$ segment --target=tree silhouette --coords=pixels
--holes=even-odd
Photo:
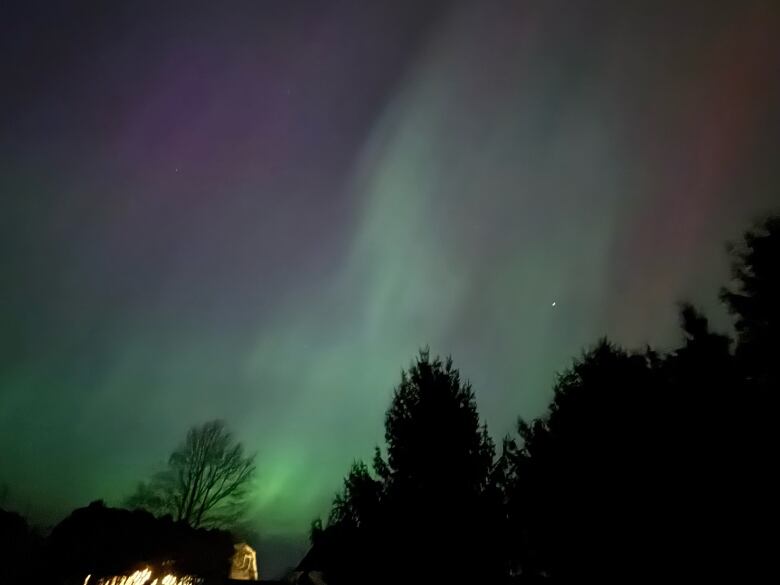
[[[490,489],[495,449],[485,426],[481,426],[471,385],[462,381],[450,359],[431,358],[428,350],[422,350],[408,371],[404,371],[385,418],[386,456],[378,448],[374,460],[374,476],[361,462],[355,463],[346,479],[343,492],[336,497],[326,530],[316,532],[308,569],[315,561],[326,566],[328,578],[334,583],[381,582],[432,582],[444,579],[470,579],[488,575],[501,564],[489,558],[497,549],[498,525],[501,513]]]
[[[380,536],[384,521],[380,509],[381,482],[373,478],[367,466],[356,460],[345,479],[342,491],[335,496],[326,529],[318,519],[312,523],[310,538],[313,547],[298,566],[298,571],[327,571],[328,583],[347,584],[366,582],[367,575],[371,575],[378,565],[386,560],[382,555],[379,547],[382,541]]]
[[[353,528],[359,528],[372,524],[376,519],[378,514],[382,487],[381,482],[372,477],[367,466],[359,461],[354,463],[348,475],[345,479],[343,490],[334,500],[328,523],[332,525],[340,525]]]
[[[327,527],[313,525],[311,550],[300,567],[324,570],[334,584],[455,581],[537,583],[624,582],[675,577],[702,580],[715,576],[759,583],[777,571],[770,537],[779,486],[774,472],[777,440],[776,397],[780,381],[780,218],[770,218],[746,233],[741,243],[731,248],[733,283],[720,296],[735,319],[736,339],[712,330],[706,316],[690,304],[680,305],[680,345],[669,351],[627,351],[603,339],[557,377],[552,401],[543,417],[518,421],[518,437],[505,439],[500,458],[479,419],[470,384],[462,382],[450,360],[431,359],[425,350],[404,374],[385,417],[385,451],[377,448],[371,469],[360,461],[354,464],[333,504]]]
[[[471,384],[461,382],[459,371],[453,367],[452,360],[431,359],[428,350],[422,350],[409,372],[403,372],[400,385],[396,388],[391,406],[385,417],[385,438],[387,445],[387,456],[385,464],[378,464],[388,492],[399,494],[412,490],[418,498],[430,491],[438,497],[441,486],[445,484],[458,491],[460,496],[479,493],[485,487],[492,464],[495,450],[485,426],[481,425]]]
[[[505,449],[507,464],[507,510],[511,527],[509,543],[514,566],[522,577],[566,583],[590,580],[629,581],[648,578],[734,576],[743,579],[773,571],[772,552],[764,535],[773,529],[771,511],[778,488],[772,463],[778,438],[774,418],[778,385],[778,308],[780,304],[780,223],[775,217],[748,232],[740,246],[732,248],[734,284],[720,295],[736,319],[737,349],[728,336],[712,331],[705,316],[687,303],[680,308],[682,345],[666,354],[649,350],[631,354],[603,340],[559,377],[547,415],[518,425],[519,438]]]
[[[744,566],[752,567],[756,575],[773,567],[773,551],[763,534],[773,530],[776,516],[768,512],[776,509],[776,495],[780,489],[775,471],[776,447],[780,439],[776,418],[778,392],[780,388],[780,215],[765,219],[747,232],[740,243],[731,246],[732,262],[732,285],[721,290],[721,297],[734,317],[737,335],[736,356],[741,379],[740,399],[731,405],[732,428],[730,434],[736,452],[734,469],[741,481],[733,488],[733,496],[740,501],[740,506],[732,513],[733,529],[743,535],[738,544]]]
[[[375,468],[383,480],[384,507],[388,518],[386,523],[397,536],[384,546],[392,552],[398,579],[416,573],[422,580],[426,575],[433,579],[474,579],[488,576],[495,565],[489,557],[494,544],[494,510],[489,509],[489,486],[495,451],[485,425],[481,425],[471,384],[462,381],[451,360],[432,359],[427,350],[422,350],[410,370],[404,373],[385,418],[386,459],[378,452],[375,458]]]
[[[746,372],[754,383],[777,388],[780,381],[778,358],[780,354],[780,249],[780,216],[773,216],[760,223],[753,229],[746,232],[741,243],[731,246],[733,286],[722,289],[721,297],[734,317],[737,334],[737,354]]]
[[[221,583],[228,573],[233,552],[233,541],[229,532],[213,529],[195,529],[182,521],[175,522],[170,516],[158,518],[143,510],[129,510],[107,507],[99,500],[86,507],[75,510],[55,527],[47,539],[45,560],[50,576],[45,583],[82,583],[89,573],[95,582],[102,576],[127,574],[140,566],[151,565],[157,572],[164,567],[179,574],[188,574],[204,578],[209,582]]]
[[[190,429],[185,440],[169,457],[167,468],[154,476],[149,482],[139,484],[135,492],[127,501],[128,507],[145,509],[157,515],[171,514],[176,521],[184,521],[194,528],[204,526],[225,527],[235,522],[245,507],[248,489],[255,473],[254,456],[246,456],[243,447],[226,428],[222,421],[212,421]]]
[[[651,365],[656,357],[651,354],[630,354],[603,340],[559,377],[547,416],[529,422],[519,421],[520,444],[509,450],[508,512],[511,526],[511,543],[517,568],[525,578],[544,576],[558,582],[579,582],[588,578],[625,579],[633,576],[630,567],[638,566],[643,545],[631,524],[644,521],[638,516],[647,514],[652,504],[647,498],[648,486],[654,482],[651,441],[645,421],[653,416],[652,392],[653,378]]]
[[[0,508],[0,569],[0,583],[22,583],[35,578],[36,574],[30,575],[30,567],[36,567],[36,570],[40,565],[40,554],[42,549],[40,539],[28,525],[26,520],[20,514]]]

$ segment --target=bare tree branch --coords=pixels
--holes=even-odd
[[[184,520],[194,527],[207,526],[225,526],[236,519],[245,506],[250,484],[255,474],[254,456],[245,455],[243,447],[226,428],[222,421],[211,421],[188,431],[185,441],[171,455],[166,469],[153,477],[150,482],[139,484],[137,490],[127,501],[127,505],[146,509],[157,514],[169,514],[178,520]]]

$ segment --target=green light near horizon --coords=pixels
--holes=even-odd
[[[100,39],[75,16],[24,37],[27,44],[63,58],[44,63],[20,57],[9,70],[27,70],[35,86],[6,87],[0,143],[8,154],[0,163],[0,252],[4,265],[0,311],[4,363],[0,370],[0,483],[9,483],[12,504],[47,526],[95,498],[119,505],[137,482],[160,468],[191,425],[222,417],[259,462],[249,524],[264,536],[304,542],[311,519],[323,517],[353,458],[371,459],[374,446],[383,444],[383,416],[401,372],[422,345],[446,356],[472,381],[481,413],[495,438],[512,431],[517,416],[532,417],[546,407],[555,373],[604,333],[630,345],[668,341],[676,335],[676,300],[690,298],[712,312],[726,268],[721,246],[774,200],[763,188],[776,180],[774,114],[776,40],[756,3],[695,16],[696,29],[667,27],[660,50],[650,32],[664,24],[626,5],[603,23],[585,9],[524,8],[516,5],[459,4],[422,25],[395,3],[348,5],[269,23],[261,2],[244,14],[192,7],[185,26],[162,4],[141,21],[121,11],[113,16],[131,19],[124,35]],[[71,51],[73,30],[100,47],[101,60],[79,61]]]

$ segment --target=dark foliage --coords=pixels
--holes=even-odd
[[[35,567],[39,562],[39,556],[41,552],[41,539],[32,531],[23,517],[17,513],[0,509],[0,583],[22,583],[29,575],[30,567]]]
[[[449,360],[433,359],[425,349],[402,376],[385,419],[385,450],[377,448],[371,466],[355,461],[335,499],[326,526],[315,520],[311,532],[312,547],[295,574],[302,583],[322,570],[332,585],[410,583],[558,583],[728,580],[732,582],[772,582],[775,572],[773,537],[778,486],[775,471],[777,436],[776,397],[780,382],[780,218],[765,220],[733,248],[733,283],[720,294],[735,319],[736,339],[712,331],[706,317],[689,304],[680,306],[682,343],[671,352],[627,351],[603,339],[558,376],[547,413],[534,420],[518,422],[518,437],[505,439],[499,457],[485,425],[480,422],[473,391]],[[240,500],[253,463],[218,422],[191,430],[186,443],[172,455],[170,468],[138,496],[177,515],[156,518],[147,512],[106,508],[100,501],[76,511],[55,528],[43,546],[20,516],[0,510],[0,550],[16,562],[0,564],[0,583],[30,581],[28,566],[47,566],[49,582],[127,572],[141,564],[171,563],[175,571],[223,580],[233,551],[229,533],[189,527],[222,517]],[[237,478],[236,489],[220,500],[214,477]]]
[[[378,448],[372,470],[358,461],[345,480],[344,490],[335,500],[327,527],[313,526],[312,548],[301,569],[324,569],[333,584],[394,582],[571,583],[725,579],[762,582],[777,571],[771,547],[778,487],[774,471],[777,445],[776,396],[780,386],[780,219],[773,217],[747,233],[742,244],[732,247],[734,283],[720,295],[735,318],[736,340],[711,330],[707,318],[689,304],[680,309],[682,344],[665,354],[651,349],[630,353],[603,339],[558,377],[547,414],[535,420],[518,422],[518,439],[506,439],[498,459],[484,425],[480,426],[471,386],[462,383],[450,361],[431,360],[426,351],[403,377],[386,417],[386,457]]]
[[[491,507],[491,478],[495,449],[485,425],[481,425],[471,384],[462,381],[451,360],[431,359],[427,351],[422,351],[411,368],[403,375],[385,419],[386,461],[376,452],[375,468],[382,481],[382,509],[387,518],[384,523],[388,536],[382,550],[389,554],[386,563],[395,582],[414,574],[423,580],[475,579],[489,575],[490,567],[496,567],[497,533],[498,511]]]
[[[125,574],[145,564],[150,564],[159,567],[163,564],[180,574],[190,574],[223,580],[228,573],[230,560],[233,553],[233,542],[230,533],[218,530],[193,529],[184,522],[174,522],[171,517],[157,518],[145,511],[132,511],[107,507],[100,502],[94,502],[87,507],[78,509],[54,528],[46,543],[46,559],[51,577],[55,579],[78,577]]]
[[[510,451],[509,514],[514,536],[515,566],[522,573],[564,583],[586,580],[630,581],[673,574],[695,576],[708,566],[699,546],[710,556],[728,535],[723,529],[724,508],[713,509],[713,501],[726,494],[722,474],[724,469],[723,426],[737,382],[727,338],[709,332],[704,319],[688,306],[682,312],[688,339],[680,350],[661,358],[651,351],[630,354],[602,340],[560,377],[547,416],[519,426],[520,446]]]
[[[744,566],[777,573],[773,559],[775,550],[766,535],[772,532],[777,523],[777,495],[780,489],[776,471],[778,436],[778,393],[780,389],[780,215],[765,220],[746,233],[742,241],[732,247],[732,284],[721,291],[721,296],[734,317],[737,334],[736,355],[741,383],[742,399],[732,411],[729,435],[739,452],[735,456],[735,475],[742,480],[734,489],[734,496],[742,503],[733,515],[741,537],[736,548],[744,559]]]
[[[735,352],[728,336],[712,332],[705,317],[688,304],[681,307],[682,346],[664,356],[649,350],[633,355],[603,341],[560,376],[547,416],[527,423],[519,422],[519,443],[510,445],[507,495],[514,568],[525,578],[543,578],[549,582],[632,581],[648,578],[763,578],[777,570],[769,567],[772,556],[765,535],[771,531],[777,487],[772,464],[776,442],[774,397],[777,390],[777,308],[780,304],[777,281],[780,273],[780,232],[777,220],[769,220],[747,235],[742,248],[735,248],[735,289],[722,294],[736,318],[737,340]]]
[[[780,352],[780,275],[780,216],[769,218],[746,233],[742,242],[731,246],[733,286],[721,290],[721,297],[735,318],[738,343],[736,353],[750,379],[759,383],[770,384],[777,388],[780,369],[778,358]]]
[[[463,382],[451,361],[432,358],[425,349],[402,378],[386,416],[387,458],[377,448],[373,475],[364,463],[355,463],[346,479],[343,492],[336,497],[327,528],[313,530],[313,550],[302,565],[307,569],[324,569],[329,580],[340,583],[386,583],[409,582],[411,576],[421,582],[457,579],[470,579],[489,573],[491,567],[499,567],[497,529],[500,519],[499,498],[492,493],[490,476],[493,469],[494,446],[479,418],[471,386]]]

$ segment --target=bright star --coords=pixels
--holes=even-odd
[[[552,303],[552,307],[555,307],[557,303],[554,301]]]

